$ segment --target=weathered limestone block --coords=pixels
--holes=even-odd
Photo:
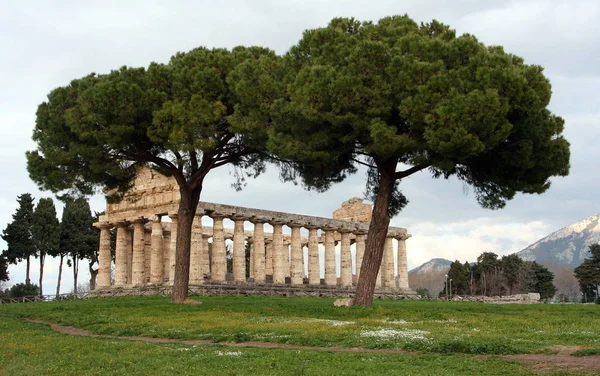
[[[299,224],[295,223],[291,223],[287,224],[291,227],[291,285],[299,285],[303,284],[304,267],[303,262],[303,252],[300,233],[301,228]]]
[[[255,282],[260,283],[265,283],[265,254],[264,221],[263,219],[254,217],[250,219],[254,226],[254,232],[251,257],[253,258],[253,277]]]
[[[146,223],[144,227],[144,255],[145,259],[144,264],[145,264],[144,273],[144,284],[150,283],[151,275],[151,257],[152,253],[151,234],[151,223]]]
[[[273,227],[273,240],[272,244],[273,254],[273,259],[272,263],[273,267],[273,282],[279,284],[284,284],[286,275],[285,269],[288,264],[287,263],[285,257],[286,252],[284,252],[283,235],[282,229],[283,222],[277,221],[272,221],[271,223]]]
[[[384,247],[384,253],[383,257],[381,271],[382,269],[382,282],[383,286],[387,289],[391,289],[395,288],[395,284],[394,267],[395,269],[393,254],[393,238],[388,236],[385,240]]]
[[[341,299],[336,299],[334,302],[334,306],[339,307],[349,307],[353,305],[354,298],[343,298]]]
[[[269,276],[273,277],[273,240],[272,238],[270,239],[265,239],[265,274]]]
[[[163,241],[162,245],[163,255],[163,282],[167,282],[170,276],[170,256],[171,240],[170,223],[165,223],[163,229]],[[164,230],[166,226],[167,230]]]
[[[164,260],[163,249],[163,230],[160,216],[155,216],[152,221],[152,229],[151,240],[152,244],[151,265],[150,269],[151,277],[150,282],[153,284],[161,284],[163,281],[164,266],[163,264]]]
[[[334,229],[327,228],[325,235],[325,284],[331,286],[336,286],[337,282],[336,273],[335,250]]]
[[[127,245],[127,277],[126,284],[131,286],[132,282],[132,277],[133,255],[133,228],[129,227],[127,229],[126,227]]]
[[[190,268],[189,283],[193,285],[199,285],[202,281],[201,266],[202,248],[202,242],[203,228],[201,220],[201,215],[195,215],[192,225],[191,241],[190,254]]]
[[[116,223],[117,229],[116,249],[115,260],[115,286],[121,287],[127,285],[128,253],[128,242],[127,227],[130,223],[122,221]]]
[[[144,225],[147,220],[140,218],[133,221],[133,241],[132,272],[132,286],[138,287],[145,284],[145,238],[144,240],[145,232]]]
[[[360,269],[362,265],[364,254],[365,248],[366,232],[357,232],[356,235],[356,274],[357,282],[360,276]]]
[[[333,219],[346,221],[353,222],[370,222],[372,215],[372,206],[368,204],[364,203],[362,199],[354,197],[342,203],[342,207],[338,209],[333,212]]]
[[[407,234],[396,238],[398,241],[398,288],[403,291],[410,291],[408,276],[407,256],[406,245],[405,241],[411,236]]]
[[[210,269],[209,243],[209,236],[203,234],[202,237],[201,260],[201,269],[200,273],[202,281],[203,282],[206,277],[210,277],[211,270]]]
[[[225,242],[223,228],[223,220],[225,216],[217,213],[212,213],[211,216],[214,220],[213,227],[212,259],[211,272],[211,280],[220,282],[225,281],[226,275],[226,257]]]
[[[350,232],[340,230],[341,236],[341,251],[340,268],[341,282],[342,286],[352,286],[352,259],[350,243]]]
[[[246,279],[245,239],[244,228],[244,221],[248,218],[243,216],[234,216],[234,225],[233,248],[233,276],[235,281],[240,282],[244,282]]]
[[[320,285],[320,273],[318,239],[317,232],[319,228],[311,226],[307,227],[309,231],[308,244],[308,272],[309,284],[314,285]]]
[[[107,223],[101,223],[96,226],[100,229],[100,234],[99,249],[98,262],[99,266],[97,280],[98,278],[98,288],[106,288],[110,287],[110,269],[111,265],[110,244],[110,228],[111,226]]]

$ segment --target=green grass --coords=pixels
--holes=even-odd
[[[178,344],[159,344],[110,339],[83,337],[57,333],[45,326],[2,315],[0,319],[0,375],[205,375],[422,375],[531,375],[535,374],[516,362],[493,357],[478,357],[467,355],[407,354],[365,354],[273,349],[232,348],[219,345],[199,346],[195,347]]]
[[[530,375],[534,373],[523,365],[503,358],[498,355],[521,353],[551,353],[553,346],[583,346],[578,355],[598,355],[600,327],[595,325],[600,309],[599,305],[489,305],[485,304],[425,301],[376,301],[373,307],[333,307],[333,299],[312,298],[208,296],[196,298],[204,302],[200,305],[174,305],[166,297],[133,297],[0,305],[0,375],[121,375],[125,374],[266,375],[402,374],[407,375]],[[398,348],[418,352],[393,354],[357,353],[279,349],[236,348],[219,345],[195,346],[138,342],[116,339],[83,337],[58,333],[43,325],[26,322],[23,318],[39,319],[88,330],[98,334],[234,342],[257,341],[326,347]],[[556,375],[575,375],[562,370]]]
[[[333,307],[333,299],[310,298],[209,296],[201,298],[203,305],[173,305],[164,297],[144,297],[101,299],[7,305],[0,307],[0,314],[41,319],[89,330],[95,333],[122,336],[143,336],[182,339],[208,339],[216,341],[257,341],[327,347],[332,346],[378,348],[399,348],[415,351],[443,353],[495,354],[540,353],[552,351],[553,345],[598,347],[600,335],[600,326],[594,325],[600,312],[600,305],[493,305],[477,303],[422,301],[376,301],[373,307]]]
[[[600,355],[600,347],[598,348],[591,348],[581,349],[576,351],[572,353],[572,356],[584,357],[585,356],[591,356]]]

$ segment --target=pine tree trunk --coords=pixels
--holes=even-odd
[[[74,284],[74,288],[73,290],[75,295],[79,294],[78,293],[77,285],[78,267],[78,262],[77,257],[73,257],[73,270]]]
[[[43,289],[42,285],[43,277],[43,271],[44,267],[45,259],[46,254],[44,252],[40,252],[40,264],[39,283],[39,293],[40,299],[43,295]]]
[[[356,290],[356,296],[353,303],[355,305],[371,306],[373,301],[373,297],[376,284],[376,280],[383,257],[385,239],[387,235],[390,220],[388,211],[391,200],[395,179],[396,160],[383,162],[379,167],[379,180],[378,192],[375,201],[366,241],[364,255]]]
[[[56,293],[56,297],[58,298],[60,294],[61,281],[62,275],[63,261],[64,255],[61,254],[60,257],[59,269],[58,276],[57,286]]]
[[[30,258],[29,255],[26,259],[26,278],[25,283],[26,285],[30,285]]]
[[[92,291],[96,289],[96,281],[97,275],[99,270],[94,270],[93,267],[94,262],[90,262],[89,264],[90,282],[89,280],[90,290]]]
[[[191,238],[192,226],[200,196],[201,186],[193,191],[184,186],[180,186],[180,203],[178,211],[177,240],[176,240],[175,273],[171,301],[180,304],[186,300],[188,295],[189,279]]]

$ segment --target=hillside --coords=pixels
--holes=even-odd
[[[588,250],[589,245],[600,242],[600,214],[587,218],[565,227],[541,239],[516,254],[526,260],[534,261],[548,265],[559,266],[566,266],[572,268],[577,267],[589,255]]]
[[[453,261],[441,258],[434,258],[419,266],[409,271],[409,273],[420,274],[435,271],[445,271],[449,269],[452,262]]]

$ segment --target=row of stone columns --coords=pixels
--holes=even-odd
[[[356,273],[358,278],[365,250],[366,232],[325,226],[320,227],[309,224],[235,215],[231,216],[213,212],[208,215],[213,219],[212,233],[202,227],[201,216],[197,215],[193,221],[190,258],[190,285],[203,284],[205,274],[209,276],[211,281],[222,282],[226,280],[227,272],[224,219],[228,218],[234,221],[233,238],[233,281],[240,283],[246,282],[246,260],[245,256],[246,240],[251,244],[249,276],[254,283],[265,283],[269,274],[274,284],[285,284],[288,277],[292,285],[302,285],[304,281],[304,245],[308,247],[307,268],[308,283],[315,286],[321,283],[320,270],[319,243],[324,245],[324,285],[334,286],[338,284],[336,269],[336,242],[339,237],[340,249],[340,285],[352,286],[352,262],[351,245],[353,239],[356,246]],[[100,231],[98,287],[103,288],[111,287],[110,270],[110,230],[112,226],[116,227],[116,247],[114,285],[118,287],[130,286],[137,287],[149,283],[155,285],[173,282],[175,271],[175,247],[177,239],[177,215],[171,214],[171,229],[169,237],[164,236],[161,216],[119,221],[113,223],[103,222],[96,224]],[[386,237],[384,255],[377,282],[379,288],[409,290],[406,255],[405,234],[393,235]],[[244,229],[244,223],[248,220],[254,224],[254,230],[249,235]],[[283,225],[291,227],[289,242],[284,242]],[[149,245],[147,245],[145,223],[151,221]],[[273,228],[272,234],[265,236],[264,223],[269,223]],[[394,262],[393,239],[398,241],[397,262]],[[301,227],[308,229],[308,239],[304,244],[301,233]],[[209,265],[209,240],[212,236],[212,252]],[[317,230],[321,230],[320,238]]]

